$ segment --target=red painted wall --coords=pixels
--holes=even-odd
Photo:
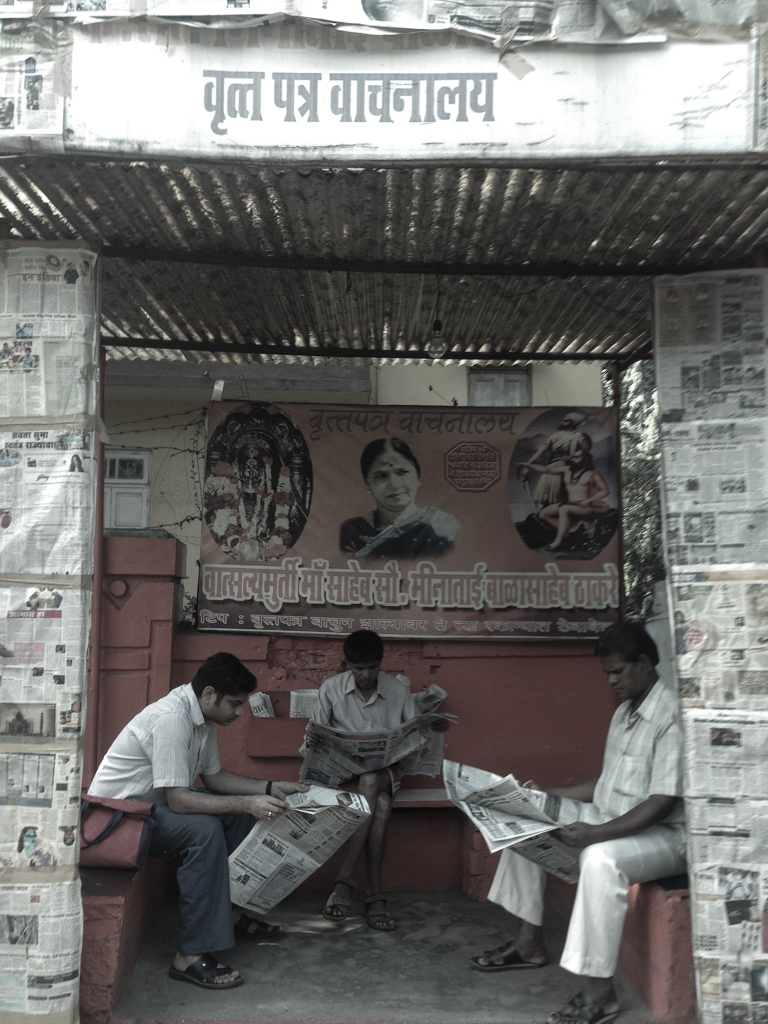
[[[606,731],[615,706],[614,697],[588,643],[562,642],[485,642],[429,643],[387,640],[383,670],[408,675],[415,691],[436,682],[449,693],[443,708],[459,716],[459,721],[446,736],[446,756],[503,774],[511,771],[523,779],[534,778],[543,785],[563,785],[599,775]],[[312,687],[344,667],[340,640],[245,637],[228,634],[202,634],[176,637],[174,651],[172,686],[188,682],[204,658],[224,648],[237,655],[256,675],[260,688],[271,692]],[[255,766],[268,778],[281,768],[285,778],[297,778],[299,759],[248,757],[248,719],[243,719],[219,731],[222,762],[229,770],[250,774]],[[408,785],[435,786],[436,782],[409,778]]]
[[[568,784],[599,775],[604,739],[616,703],[588,642],[427,642],[387,640],[383,669],[408,675],[415,691],[435,681],[449,693],[444,708],[460,718],[446,736],[446,756],[502,774],[512,771],[521,779],[535,778],[542,785]],[[140,709],[175,686],[188,682],[204,659],[222,649],[236,654],[255,674],[262,689],[287,695],[279,710],[287,714],[288,690],[315,686],[343,668],[342,640],[201,633],[174,635],[173,624],[182,549],[176,540],[106,538],[101,672],[97,712],[88,716],[86,745],[101,757],[119,731]],[[471,843],[462,839],[463,817],[453,808],[398,810],[385,866],[385,886],[442,888],[457,884],[467,875]],[[297,780],[301,760],[296,756],[277,756],[287,748],[282,723],[269,735],[272,724],[246,717],[220,730],[219,745],[222,767],[250,777]],[[324,887],[337,869],[335,859],[313,878],[313,884]],[[407,788],[435,788],[441,782],[422,776],[407,779]],[[288,737],[288,750],[299,748],[301,727],[297,721],[295,741]],[[263,750],[262,756],[251,756],[248,748]]]

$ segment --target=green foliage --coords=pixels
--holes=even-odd
[[[661,469],[657,395],[654,362],[642,359],[625,370],[621,378],[621,435],[624,559],[624,578],[627,602],[626,613],[628,618],[644,618],[651,610],[654,583],[664,578],[660,491],[660,473]],[[606,389],[611,389],[608,379]]]

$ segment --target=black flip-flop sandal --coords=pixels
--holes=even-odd
[[[548,1024],[614,1024],[619,1012],[618,1008],[614,1011],[607,1011],[592,1000],[579,993],[576,997],[558,1011],[553,1012],[548,1019]]]
[[[511,941],[495,949],[484,951],[480,956],[470,957],[470,965],[475,970],[488,973],[510,970],[535,969],[545,967],[546,963],[532,962],[524,960],[515,946],[515,942]],[[480,964],[481,959],[489,960],[497,957],[502,962],[495,964]]]
[[[323,918],[329,921],[339,923],[345,920],[349,916],[351,909],[353,893],[356,887],[356,882],[347,878],[339,876],[335,881],[334,885],[341,883],[347,886],[349,890],[349,894],[346,898],[337,894],[334,889],[328,898],[322,912]],[[338,908],[338,913],[333,912]]]
[[[367,894],[364,898],[365,909],[364,910],[364,917],[369,927],[380,932],[393,932],[396,928],[396,922],[386,908],[388,898],[381,892]],[[372,910],[372,905],[380,902],[384,904],[383,909],[376,911]]]
[[[230,989],[242,985],[244,980],[242,977],[226,983],[217,983],[214,978],[233,971],[231,967],[219,968],[217,959],[212,953],[206,953],[190,965],[186,970],[182,971],[171,965],[168,972],[170,979],[187,982],[202,988],[219,990]]]
[[[280,935],[280,927],[267,922],[247,917],[244,913],[233,926],[236,936],[251,939],[277,939]]]

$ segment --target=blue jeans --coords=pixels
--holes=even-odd
[[[231,948],[235,941],[231,915],[228,857],[250,832],[255,823],[254,817],[246,814],[234,815],[176,814],[165,805],[157,805],[155,813],[156,825],[152,833],[148,856],[161,857],[181,857],[182,863],[177,875],[180,892],[180,931],[179,950],[184,955],[201,954]]]

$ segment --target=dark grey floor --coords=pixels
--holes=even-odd
[[[508,939],[514,920],[496,905],[473,902],[459,890],[394,893],[390,907],[398,922],[398,930],[388,934],[375,932],[359,917],[359,903],[353,909],[358,913],[339,926],[323,920],[320,914],[326,894],[318,892],[295,892],[268,917],[285,932],[276,943],[239,941],[223,961],[238,968],[247,981],[242,987],[215,993],[169,979],[166,972],[175,952],[175,918],[167,914],[142,958],[114,1015],[118,1020],[151,1021],[343,1021],[454,1024],[543,1024],[548,1014],[568,1000],[578,987],[573,976],[554,965],[541,969],[485,975],[470,969],[467,958]],[[648,1021],[650,1013],[622,978],[618,990],[623,1007],[620,1022]],[[549,949],[556,965],[566,929],[562,918],[552,910],[545,923]]]

